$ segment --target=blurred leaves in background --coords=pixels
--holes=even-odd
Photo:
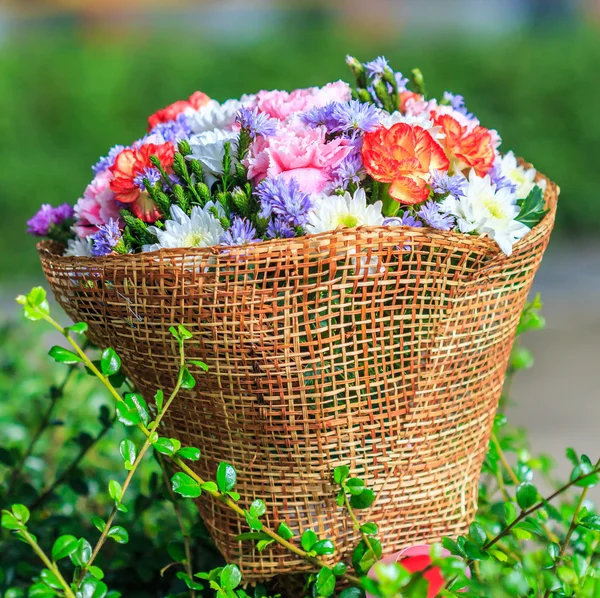
[[[343,59],[348,52],[366,60],[385,53],[396,68],[408,72],[417,65],[422,69],[432,96],[448,90],[465,95],[468,108],[477,114],[484,125],[498,129],[504,140],[503,150],[513,149],[560,185],[562,192],[557,226],[561,233],[572,237],[600,231],[600,204],[594,195],[600,181],[597,145],[600,139],[600,113],[593,102],[600,92],[600,47],[595,30],[573,29],[506,37],[420,38],[405,31],[397,41],[378,41],[376,35],[318,29],[313,26],[299,28],[260,41],[232,44],[174,32],[83,43],[45,36],[21,42],[14,40],[0,47],[0,202],[3,218],[0,239],[0,280],[31,276],[39,272],[33,241],[25,235],[25,222],[42,203],[75,202],[92,176],[90,166],[114,144],[130,142],[144,135],[147,116],[158,108],[199,89],[219,100],[263,89],[319,85],[338,78],[350,78]]]

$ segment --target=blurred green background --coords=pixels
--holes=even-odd
[[[600,183],[600,112],[596,108],[600,91],[600,48],[598,28],[589,23],[594,7],[581,2],[505,0],[500,14],[495,0],[432,0],[419,2],[330,2],[316,3],[238,2],[206,3],[176,2],[169,12],[143,0],[129,3],[126,14],[110,1],[103,5],[75,0],[64,2],[14,3],[0,17],[0,121],[0,205],[2,212],[0,243],[0,282],[6,284],[39,274],[33,239],[25,235],[25,222],[42,203],[74,202],[92,177],[90,166],[115,143],[128,143],[144,133],[147,114],[198,89],[219,100],[264,88],[289,88],[314,85],[349,76],[343,57],[350,52],[365,60],[384,53],[400,71],[420,66],[432,95],[446,89],[465,95],[468,107],[478,115],[485,126],[497,128],[504,139],[503,150],[513,149],[558,183],[562,190],[557,227],[562,238],[589,236],[600,231],[600,204],[595,195]]]

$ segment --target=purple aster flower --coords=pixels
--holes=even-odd
[[[153,186],[161,180],[161,176],[160,172],[157,168],[153,167],[146,167],[143,172],[135,177],[134,180],[135,185],[142,190],[146,189],[144,182],[144,179],[147,178],[151,186]]]
[[[273,213],[285,221],[291,226],[304,226],[312,204],[309,192],[304,192],[299,189],[297,181],[293,178],[287,181],[281,176],[269,177],[260,182],[255,191],[261,203],[260,217],[267,218]]]
[[[516,190],[516,185],[507,177],[503,174],[502,170],[501,161],[497,160],[494,164],[492,168],[489,173],[491,182],[492,184],[496,185],[496,189],[499,190],[503,188],[508,188],[513,194]]]
[[[380,56],[375,59],[365,64],[365,68],[368,74],[371,78],[376,80],[381,78],[385,73],[386,69],[390,68],[387,60],[384,56]]]
[[[357,151],[347,155],[333,171],[334,179],[334,188],[341,188],[346,189],[351,182],[357,184],[363,179],[366,174],[361,156],[359,151]]]
[[[258,136],[266,137],[274,135],[277,131],[277,122],[275,118],[270,118],[267,114],[259,112],[257,107],[251,109],[247,107],[241,107],[236,114],[235,120],[242,128],[247,130],[250,137],[254,139]]]
[[[96,233],[91,236],[92,242],[91,252],[93,256],[98,257],[110,254],[121,239],[122,235],[118,222],[111,218],[107,224],[97,226],[98,230]]]
[[[401,93],[407,91],[407,87],[406,87],[409,81],[409,79],[405,77],[399,72],[395,72],[394,75],[399,93]]]
[[[180,141],[188,139],[192,133],[192,131],[185,114],[181,113],[177,117],[176,119],[164,123],[160,123],[153,128],[146,137],[156,134],[160,134],[165,142],[171,142],[177,145]]]
[[[438,194],[450,194],[456,196],[464,196],[465,187],[467,182],[464,176],[460,174],[451,176],[445,171],[435,170],[431,172],[431,187],[434,192]]]
[[[383,222],[383,226],[399,226],[422,227],[422,222],[416,219],[411,213],[405,212],[399,217],[393,217],[385,218]]]
[[[439,212],[439,205],[432,200],[429,200],[421,207],[417,214],[421,218],[423,219],[428,226],[440,230],[449,230],[456,224],[453,216],[449,214],[443,214]]]
[[[244,218],[236,217],[232,221],[230,229],[223,234],[220,242],[224,245],[243,245],[261,241],[261,239],[257,237],[256,231],[251,222]]]
[[[95,174],[97,174],[104,171],[113,165],[115,159],[118,154],[126,148],[122,145],[114,145],[109,151],[107,156],[100,158],[96,164],[91,167]]]
[[[295,230],[288,223],[283,220],[279,218],[275,217],[269,222],[266,233],[267,237],[272,239],[275,238],[291,238],[295,236]]]
[[[443,97],[443,101],[452,107],[453,109],[471,119],[473,116],[467,109],[465,104],[464,97],[461,95],[445,91]]]
[[[325,126],[329,131],[336,124],[332,120],[332,112],[336,102],[330,102],[324,106],[311,109],[299,115],[300,120],[305,124],[312,127]]]
[[[48,235],[51,227],[60,224],[66,220],[73,218],[74,213],[73,208],[66,203],[59,206],[54,207],[49,204],[43,204],[38,211],[27,223],[28,227],[27,232],[32,235],[42,237]]]
[[[363,103],[357,100],[352,100],[344,103],[333,103],[330,118],[332,127],[328,129],[332,132],[344,132],[357,131],[368,132],[376,129],[380,121],[380,112],[373,104]]]

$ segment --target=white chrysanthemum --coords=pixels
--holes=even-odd
[[[67,244],[67,247],[63,255],[73,257],[77,256],[82,257],[91,257],[91,238],[89,237],[83,238],[77,237],[74,239],[70,239]]]
[[[515,192],[517,199],[525,199],[534,187],[536,185],[535,181],[536,171],[534,168],[525,169],[524,167],[519,165],[516,157],[511,150],[501,159],[501,171],[504,176],[510,180],[516,187]]]
[[[456,217],[459,229],[463,232],[476,232],[482,236],[486,235],[495,240],[506,255],[512,254],[512,245],[530,231],[529,227],[515,220],[519,212],[519,207],[516,203],[516,197],[507,187],[496,191],[496,186],[491,183],[489,175],[483,178],[476,175],[474,170],[471,170],[465,196],[459,198],[450,195],[441,202],[440,211],[451,214]]]
[[[400,123],[404,123],[412,126],[415,125],[419,126],[426,130],[430,133],[434,140],[441,140],[446,136],[442,131],[441,127],[434,125],[433,120],[429,119],[429,111],[424,111],[417,115],[403,114],[398,111],[396,111],[383,117],[380,122],[387,130],[395,124]]]
[[[209,131],[192,136],[189,141],[192,153],[188,158],[194,158],[200,161],[202,165],[206,184],[211,186],[219,175],[223,174],[223,165],[224,147],[226,142],[230,142],[231,146],[232,166],[232,172],[234,167],[234,158],[238,133],[231,131],[224,131],[216,128],[215,130]]]
[[[383,224],[382,202],[378,201],[371,205],[367,205],[366,197],[364,189],[358,189],[353,196],[347,192],[343,195],[321,195],[315,198],[313,208],[309,213],[306,227],[307,233],[319,233],[344,228],[351,228],[363,225],[379,226]]]
[[[217,245],[224,231],[220,222],[212,214],[197,206],[192,209],[191,215],[187,216],[179,206],[173,205],[170,210],[172,220],[166,220],[164,229],[153,226],[147,228],[158,237],[158,243],[142,246],[145,252],[158,250],[164,248],[203,247]]]
[[[235,117],[243,102],[235,99],[230,99],[221,104],[213,99],[197,110],[191,109],[187,109],[184,113],[193,133],[197,134],[216,129],[231,129],[235,122]]]

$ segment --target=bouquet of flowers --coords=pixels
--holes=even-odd
[[[383,56],[364,64],[349,56],[347,62],[358,80],[355,89],[341,81],[318,87],[291,91],[264,91],[219,103],[200,91],[157,112],[148,118],[148,134],[127,146],[116,145],[93,166],[94,177],[72,210],[67,204],[54,208],[45,204],[29,222],[29,233],[67,243],[66,256],[95,256],[155,251],[164,248],[240,245],[360,226],[387,226],[424,227],[491,237],[505,254],[544,217],[543,179],[536,184],[536,170],[519,165],[512,151],[502,155],[498,149],[502,140],[496,131],[485,128],[467,109],[462,96],[446,92],[441,100],[427,98],[421,73],[413,71],[411,80],[392,70]]]
[[[48,239],[38,244],[43,269],[58,301],[75,321],[86,323],[88,337],[99,346],[114,348],[139,392],[127,396],[120,416],[134,422],[141,400],[154,404],[157,389],[174,387],[182,369],[170,330],[186,327],[187,371],[199,379],[182,390],[163,419],[169,446],[197,446],[201,455],[190,467],[205,479],[214,479],[219,464],[230,463],[238,477],[234,499],[244,506],[255,547],[241,543],[249,530],[221,503],[197,505],[224,558],[239,565],[248,581],[311,568],[305,559],[290,560],[263,536],[250,506],[257,497],[265,500],[267,523],[331,536],[342,557],[352,550],[360,530],[339,512],[330,464],[361,474],[369,491],[357,487],[353,505],[368,509],[390,551],[464,533],[475,513],[479,477],[519,317],[552,230],[558,187],[509,152],[501,155],[499,133],[483,127],[458,96],[446,92],[440,101],[428,97],[418,69],[407,80],[382,58],[364,64],[348,56],[357,86],[338,81],[319,88],[261,92],[219,104],[200,91],[151,115],[147,135],[127,146],[116,146],[93,167],[95,176],[74,208],[44,206],[29,222],[30,232]]]

